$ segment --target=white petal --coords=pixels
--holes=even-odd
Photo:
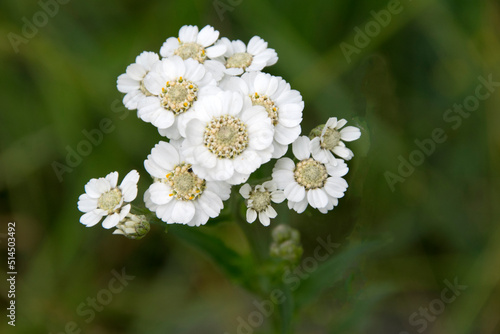
[[[277,215],[277,213],[274,208],[270,205],[269,205],[266,210],[266,214],[270,217],[268,218],[275,218]]]
[[[257,212],[254,210],[250,208],[249,208],[246,213],[246,219],[248,223],[250,223],[254,222],[257,217]]]
[[[138,117],[142,119],[143,121],[147,122],[151,122],[151,118],[156,115],[162,112],[164,112],[164,108],[161,105],[161,104],[160,100],[156,97],[149,96],[141,100],[138,104]]]
[[[308,205],[308,201],[306,196],[304,196],[304,198],[302,201],[298,202],[293,202],[289,201],[288,204],[289,208],[294,210],[298,213],[300,214],[300,213],[304,212]]]
[[[318,188],[316,189],[310,189],[307,193],[307,198],[310,205],[314,208],[318,208],[325,207],[328,203],[328,198],[324,190]]]
[[[336,155],[341,157],[346,160],[350,160],[354,156],[352,151],[346,147],[344,146],[338,145],[332,150]]]
[[[324,129],[325,132],[327,128],[333,129],[336,128],[337,124],[337,119],[336,117],[332,117],[327,120]]]
[[[246,52],[247,50],[247,48],[245,44],[240,40],[234,40],[236,41],[232,41],[231,43],[233,54],[235,53],[239,53]]]
[[[278,159],[285,155],[288,149],[288,145],[284,145],[279,143],[275,141],[273,141],[273,149],[272,158],[274,159]]]
[[[342,128],[346,123],[347,125],[347,121],[344,119],[342,119],[338,121],[335,127],[338,130]]]
[[[130,212],[131,208],[131,204],[128,204],[124,206],[120,209],[119,216],[120,220],[123,220]]]
[[[281,190],[276,190],[271,193],[271,200],[275,203],[282,203],[285,199],[286,198],[283,191]]]
[[[136,63],[142,66],[146,71],[150,71],[152,69],[153,65],[159,61],[159,55],[154,52],[143,51],[140,55],[136,57]]]
[[[334,176],[341,177],[347,174],[349,170],[346,163],[342,160],[341,159],[337,159],[337,164],[335,165],[329,164],[325,164],[325,166],[329,175]]]
[[[155,126],[158,128],[162,128],[164,129],[170,127],[174,123],[175,119],[174,113],[169,110],[162,110],[164,111],[158,113],[154,115],[152,115],[150,122]]]
[[[293,172],[288,170],[274,170],[272,174],[273,179],[276,183],[279,189],[283,189],[290,184],[294,182],[295,182]]]
[[[291,144],[293,142],[298,138],[301,132],[301,128],[300,125],[299,125],[292,127],[286,127],[278,123],[275,127],[275,132],[274,139],[279,143],[285,145]]]
[[[105,210],[94,210],[85,214],[80,218],[80,222],[88,227],[90,227],[96,225],[101,219],[105,214]]]
[[[217,163],[217,159],[215,155],[208,150],[203,144],[203,146],[199,145],[201,146],[196,147],[194,151],[195,157],[197,162],[207,168],[213,168],[215,167]]]
[[[178,39],[174,37],[169,37],[163,44],[160,50],[160,55],[163,57],[168,57],[173,55],[175,50],[179,47],[179,43]]]
[[[197,37],[197,43],[203,46],[204,47],[206,47],[213,44],[217,40],[219,36],[219,32],[215,30],[212,26],[208,25],[207,25],[200,30]]]
[[[361,131],[357,127],[351,126],[349,126],[344,128],[340,131],[341,139],[348,142],[353,141],[359,139],[361,135]]]
[[[254,151],[249,150],[245,150],[244,152],[237,157],[233,159],[234,161],[234,167],[237,172],[244,174],[250,174],[253,172],[261,165],[262,161],[259,155]]]
[[[206,224],[208,220],[210,217],[203,211],[198,202],[194,202],[195,208],[195,214],[192,219],[188,224],[190,226],[198,226]]]
[[[147,72],[144,68],[144,67],[138,64],[134,63],[134,64],[129,65],[126,70],[126,73],[133,79],[138,81],[142,80],[147,73]]]
[[[163,76],[158,73],[154,72],[149,72],[145,77],[143,82],[145,87],[148,91],[154,95],[158,95],[162,93],[162,88],[164,88],[166,84],[166,82]]]
[[[179,38],[182,42],[186,43],[187,42],[196,42],[198,33],[198,27],[196,26],[184,25],[179,31]]]
[[[240,188],[239,192],[243,198],[248,199],[250,194],[251,189],[252,190],[251,186],[247,183]]]
[[[179,154],[177,150],[172,144],[165,142],[161,141],[152,149],[151,153],[147,158],[155,161],[159,166],[169,171],[173,169],[175,165],[177,165],[180,161]],[[161,176],[165,178],[165,175]]]
[[[135,80],[132,78],[127,74],[121,74],[117,79],[117,90],[123,93],[127,93],[132,91],[140,89],[140,85],[139,81]]]
[[[139,90],[135,90],[126,94],[123,99],[123,103],[126,108],[130,110],[134,110],[137,109],[139,101],[141,101],[146,96]]]
[[[94,198],[98,198],[104,193],[110,190],[111,188],[109,182],[103,178],[98,178],[100,179],[91,179],[85,186],[85,191],[90,197]]]
[[[116,226],[119,223],[120,219],[119,215],[118,213],[114,213],[114,214],[107,216],[104,220],[102,224],[102,225],[105,229],[109,229]]]
[[[298,202],[304,199],[306,193],[304,188],[294,181],[294,182],[288,184],[284,189],[284,194],[289,201]]]
[[[203,210],[212,218],[214,218],[218,216],[223,206],[222,200],[215,194],[211,191],[205,190],[198,200]]]
[[[309,138],[305,136],[300,136],[292,145],[292,150],[296,158],[300,160],[304,160],[309,158],[310,156],[309,143],[310,142]]]
[[[293,171],[295,167],[295,163],[289,158],[285,157],[286,158],[282,158],[277,161],[274,168],[275,170],[282,169],[286,170]]]
[[[176,223],[176,222],[172,220],[172,213],[174,208],[177,201],[172,201],[168,203],[160,206],[159,205],[156,211],[157,217],[169,224]]]
[[[262,211],[258,213],[259,219],[262,225],[267,226],[269,226],[270,222],[270,218],[269,217],[265,211]]]
[[[222,44],[218,44],[207,48],[206,50],[206,54],[208,58],[216,58],[221,56],[227,51],[227,47],[226,46]]]
[[[171,218],[174,222],[183,224],[187,224],[193,217],[195,213],[195,209],[193,203],[189,201],[176,201],[175,205],[173,209]]]
[[[120,188],[122,192],[124,202],[130,202],[136,198],[138,189],[137,188],[137,184],[140,176],[138,172],[136,170],[132,170],[126,175],[120,185]]]
[[[229,199],[231,192],[231,185],[226,182],[210,181],[208,181],[206,186],[207,188],[206,189],[216,194],[224,201],[228,199]]]
[[[339,183],[335,181],[335,179],[331,177],[332,178],[328,178],[326,183],[325,184],[324,188],[327,193],[331,196],[337,198],[342,198],[344,195],[345,190],[346,192],[346,187],[342,186],[344,185]]]
[[[82,212],[88,212],[97,209],[97,198],[92,198],[87,194],[82,194],[79,198],[78,205],[78,209]]]
[[[185,61],[186,69],[185,74],[185,78],[193,82],[199,82],[204,76],[206,72],[205,67],[201,64],[196,61],[196,60],[190,58],[186,60]]]
[[[169,203],[174,197],[172,194],[171,188],[167,185],[163,183],[158,182],[154,182],[149,188],[150,199],[154,204],[159,205],[163,205]]]
[[[253,36],[250,40],[247,48],[248,52],[254,55],[258,54],[266,50],[268,44],[263,39],[258,36]]]

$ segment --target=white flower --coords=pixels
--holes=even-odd
[[[217,217],[223,207],[223,200],[228,200],[230,193],[230,185],[224,182],[208,181],[200,177],[191,169],[191,165],[184,162],[176,147],[166,142],[159,142],[152,150],[144,164],[146,169],[155,181],[144,194],[144,200],[147,208],[155,212],[158,218],[169,224],[176,223],[197,226],[205,224],[209,218]]]
[[[244,184],[239,191],[242,196],[246,199],[247,208],[246,218],[249,223],[254,222],[258,215],[260,222],[265,226],[269,226],[270,222],[270,218],[275,218],[278,214],[271,205],[271,201],[275,203],[279,203],[283,202],[285,198],[282,190],[278,190],[275,181],[267,181],[261,185],[257,185],[253,188],[248,184]]]
[[[227,49],[224,55],[226,69],[225,73],[229,75],[239,75],[245,72],[260,71],[265,67],[274,65],[277,61],[279,59],[275,50],[267,47],[268,43],[258,36],[253,36],[247,46],[240,40],[231,41],[225,37],[220,39],[217,45],[225,45]]]
[[[144,87],[154,95],[143,99],[139,104],[138,115],[143,121],[150,122],[158,128],[161,134],[173,139],[180,138],[179,128],[182,124],[185,116],[190,113],[196,101],[203,96],[213,94],[220,91],[212,77],[201,64],[192,59],[183,60],[177,56],[173,56],[162,60],[156,64],[148,75],[144,78]]]
[[[130,212],[131,204],[124,205],[124,203],[133,201],[137,195],[137,184],[140,176],[136,170],[132,170],[125,177],[119,186],[117,186],[118,176],[118,172],[113,172],[109,174],[104,178],[92,179],[85,185],[85,193],[79,197],[78,205],[78,209],[85,214],[80,218],[80,222],[88,227],[93,226],[100,222],[102,217],[107,216],[103,221],[102,226],[107,229],[114,227]]]
[[[297,90],[292,90],[287,82],[280,77],[276,77],[266,73],[258,72],[251,72],[243,74],[241,78],[235,77],[230,77],[221,83],[221,88],[229,90],[240,91],[245,97],[250,99],[253,105],[261,105],[265,108],[274,126],[275,131],[273,143],[274,149],[272,158],[276,159],[281,157],[286,153],[289,144],[293,143],[298,137],[301,131],[302,112],[304,108],[304,103],[300,94]]]
[[[171,37],[166,40],[160,50],[161,56],[166,58],[175,55],[179,56],[184,60],[191,58],[205,65],[206,69],[211,72],[215,80],[219,81],[223,75],[224,67],[221,62],[214,59],[223,55],[226,51],[226,46],[222,44],[213,45],[217,40],[219,36],[219,31],[208,25],[203,28],[199,31],[197,26],[190,26],[186,25],[179,29],[179,38]]]
[[[145,87],[143,82],[144,78],[152,68],[155,63],[159,61],[159,56],[153,52],[143,52],[138,56],[136,58],[136,62],[128,66],[125,73],[120,75],[117,80],[117,87],[119,91],[126,94],[123,99],[123,103],[127,109],[133,110],[137,109],[139,102],[146,97],[153,95]]]
[[[359,139],[361,135],[361,133],[359,129],[353,126],[348,126],[340,130],[347,122],[344,118],[337,121],[337,117],[331,117],[327,122],[322,130],[321,135],[312,139],[310,143],[310,148],[313,158],[321,162],[335,164],[338,159],[333,156],[332,152],[338,156],[346,160],[350,160],[354,155],[352,151],[346,147],[343,141],[350,142]]]
[[[336,166],[329,163],[322,163],[310,157],[309,145],[311,141],[307,137],[301,136],[292,144],[292,149],[295,156],[300,162],[294,163],[290,158],[282,158],[278,160],[273,170],[272,176],[279,189],[283,189],[285,197],[288,199],[288,204],[289,208],[301,213],[305,210],[308,204],[317,209],[324,214],[338,204],[338,198],[342,198],[348,186],[347,182],[342,177],[348,172],[348,168],[343,160],[338,159]]]
[[[271,159],[273,149],[272,142],[274,134],[274,130],[266,111],[262,106],[252,106],[249,101],[245,103],[242,95],[235,92],[226,91],[199,100],[191,119],[186,124],[186,138],[182,145],[182,150],[188,162],[192,164],[196,174],[208,180],[225,181],[233,185],[240,184],[246,181],[252,172]]]

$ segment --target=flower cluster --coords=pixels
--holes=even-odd
[[[266,227],[277,214],[271,203],[280,203],[287,198],[289,208],[302,213],[308,205],[325,213],[337,205],[347,188],[347,183],[342,177],[349,171],[344,160],[352,159],[353,154],[343,143],[360,137],[359,129],[351,126],[345,127],[346,121],[330,118],[327,123],[313,130],[309,138],[300,136],[304,105],[301,94],[282,78],[262,72],[267,67],[277,63],[278,55],[262,38],[255,36],[246,44],[240,40],[232,41],[222,36],[210,25],[199,30],[197,26],[182,26],[177,36],[168,38],[157,53],[143,51],[117,80],[117,89],[124,94],[123,102],[126,108],[137,111],[138,118],[152,124],[163,138],[151,151],[143,165],[154,181],[144,193],[145,206],[164,222],[198,226],[219,215],[231,193],[231,187],[245,183],[258,168],[274,159],[279,159],[275,164],[271,180],[256,185],[244,184],[239,191],[247,205],[247,222],[258,220]],[[89,227],[97,224],[103,216],[108,216],[102,225],[107,228],[118,226],[116,233],[137,237],[137,229],[143,231],[144,217],[131,216],[129,202],[136,197],[139,174],[134,171],[126,176],[120,187],[116,186],[118,174],[113,172],[104,178],[91,180],[85,188],[86,194],[82,195],[78,204],[80,210],[87,213],[80,220]],[[284,157],[290,145],[297,161]]]

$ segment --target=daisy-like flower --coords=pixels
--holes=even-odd
[[[193,171],[191,165],[184,162],[177,148],[169,143],[160,141],[152,150],[144,164],[147,171],[154,178],[154,182],[144,194],[144,200],[147,208],[155,212],[158,218],[169,224],[176,223],[197,226],[205,224],[209,218],[217,217],[223,207],[223,201],[228,199],[230,194],[230,185],[224,182],[208,181],[202,178]]]
[[[261,105],[266,109],[268,116],[271,120],[275,130],[273,145],[274,149],[272,158],[276,159],[281,157],[286,153],[289,144],[293,143],[298,137],[301,131],[302,112],[304,108],[304,103],[300,94],[297,90],[292,90],[289,84],[280,77],[276,77],[266,73],[258,72],[244,73],[241,78],[235,77],[231,77],[223,81],[221,87],[225,89],[238,91],[251,100],[252,105]]]
[[[242,95],[236,92],[226,91],[199,100],[191,119],[186,124],[186,138],[182,145],[183,153],[197,175],[208,180],[225,181],[233,185],[240,184],[246,181],[252,172],[271,159],[273,149],[272,142],[274,134],[274,128],[268,115],[263,106],[252,106],[249,101],[245,103]]]
[[[160,52],[162,57],[169,57],[176,55],[185,60],[191,58],[205,65],[206,69],[211,72],[215,80],[219,81],[223,75],[224,67],[221,62],[214,59],[223,55],[226,51],[226,46],[222,44],[214,45],[219,36],[219,31],[208,25],[203,28],[199,31],[197,26],[192,26],[186,25],[180,28],[178,38],[172,37],[168,38],[161,47]]]
[[[78,205],[78,209],[85,214],[80,218],[80,222],[88,227],[93,226],[100,222],[102,218],[106,216],[102,224],[103,227],[107,229],[114,227],[127,216],[131,208],[130,204],[123,205],[124,203],[133,201],[137,195],[137,185],[139,178],[139,173],[135,170],[131,170],[124,178],[120,185],[117,187],[118,176],[118,172],[112,172],[103,178],[95,179],[91,179],[85,186],[85,193],[79,197]]]
[[[231,41],[225,37],[221,38],[217,45],[225,45],[227,49],[224,55],[226,71],[224,72],[229,75],[239,75],[245,72],[260,71],[265,67],[274,65],[277,61],[279,59],[275,50],[267,47],[268,43],[258,36],[253,36],[247,46],[240,40]]]
[[[339,158],[335,166],[329,163],[323,163],[312,158],[309,148],[310,140],[306,136],[301,136],[292,144],[292,148],[294,155],[300,162],[294,163],[290,158],[282,158],[278,160],[273,170],[272,176],[279,189],[283,189],[285,197],[288,199],[288,204],[289,208],[301,213],[305,210],[308,204],[317,209],[322,213],[326,213],[338,204],[338,199],[342,197],[348,186],[347,182],[341,177],[348,173],[348,168],[344,161]]]
[[[151,123],[156,126],[161,134],[172,139],[176,139],[180,138],[179,127],[186,115],[190,113],[196,101],[204,95],[210,95],[220,91],[211,75],[205,69],[201,64],[192,59],[183,60],[178,56],[173,56],[162,60],[155,65],[152,70],[144,79],[144,85],[154,96],[147,97],[139,103],[138,115],[143,121]]]
[[[322,129],[320,135],[312,139],[310,143],[310,148],[313,158],[324,163],[330,163],[335,165],[337,160],[332,153],[334,153],[338,156],[346,160],[350,160],[354,155],[352,151],[344,145],[344,141],[349,142],[359,139],[361,135],[360,131],[357,127],[351,126],[343,127],[348,122],[344,119],[338,120],[335,116],[327,120],[327,122]]]
[[[117,87],[119,91],[126,94],[123,99],[123,103],[128,110],[136,110],[139,102],[148,96],[152,96],[153,94],[147,90],[144,84],[144,78],[151,70],[154,64],[159,61],[159,56],[153,52],[148,52],[144,51],[136,59],[135,63],[128,66],[125,73],[120,75],[117,80]]]
[[[269,226],[270,222],[270,218],[275,218],[278,214],[271,205],[271,201],[275,203],[280,203],[284,201],[285,197],[283,191],[277,189],[277,184],[273,181],[267,181],[261,185],[257,185],[253,188],[248,184],[244,184],[239,191],[242,197],[246,199],[247,208],[246,218],[249,223],[255,222],[253,221],[258,217],[263,226]]]

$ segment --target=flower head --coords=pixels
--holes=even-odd
[[[272,173],[273,179],[277,184],[279,189],[283,189],[285,197],[288,199],[288,204],[289,208],[301,213],[305,210],[308,204],[317,209],[324,214],[338,204],[338,198],[342,198],[348,186],[347,182],[342,177],[348,172],[348,168],[343,160],[338,159],[336,166],[329,163],[323,163],[312,158],[309,148],[310,140],[304,136],[300,136],[292,145],[293,153],[300,162],[294,163],[290,158],[282,158],[277,161]]]
[[[184,25],[179,31],[179,38],[171,37],[167,39],[160,49],[161,56],[167,58],[175,55],[180,57],[185,60],[191,58],[204,65],[207,70],[212,74],[215,80],[219,81],[223,77],[224,65],[219,61],[214,59],[223,55],[226,51],[227,47],[222,44],[214,45],[219,36],[219,32],[212,27],[208,25],[203,28],[199,31],[197,26]]]
[[[259,105],[264,107],[274,127],[275,133],[274,132],[273,145],[274,149],[272,158],[279,158],[285,154],[289,145],[297,139],[301,131],[302,112],[304,108],[304,103],[299,92],[291,89],[289,84],[280,77],[276,77],[266,73],[258,72],[244,73],[241,78],[235,77],[231,77],[221,82],[221,87],[225,89],[237,91],[244,95],[246,99],[250,99],[252,105]]]
[[[138,116],[143,120],[151,123],[157,127],[161,134],[173,139],[180,139],[179,127],[188,113],[190,113],[197,100],[203,96],[213,94],[220,91],[212,77],[205,69],[202,65],[192,59],[183,60],[178,56],[174,56],[162,60],[156,64],[149,74],[144,78],[144,87],[154,95],[143,99],[139,105]]]
[[[155,212],[160,219],[169,224],[176,223],[197,226],[205,224],[209,219],[218,216],[223,206],[223,200],[228,200],[230,193],[230,185],[224,182],[208,181],[193,172],[192,166],[184,161],[176,146],[166,142],[159,142],[152,150],[145,163],[145,168],[154,179],[154,183],[149,187],[144,196],[146,207]]]
[[[212,59],[220,56],[224,54],[226,49],[225,45],[213,45],[217,40],[219,36],[219,32],[212,27],[208,25],[203,28],[199,31],[197,26],[184,25],[179,31],[179,38],[172,37],[168,38],[162,46],[160,50],[161,57],[169,57],[175,55],[179,56],[183,59],[193,58],[202,64],[207,58]]]
[[[258,36],[253,36],[247,46],[240,40],[231,41],[225,37],[220,39],[217,45],[224,45],[227,49],[224,55],[226,71],[224,72],[229,75],[240,75],[245,72],[260,71],[265,67],[274,65],[277,61],[279,59],[275,50],[267,47],[268,43]]]
[[[313,138],[310,143],[310,149],[314,158],[319,161],[326,163],[336,164],[337,159],[331,154],[334,153],[338,156],[346,160],[350,160],[354,155],[350,149],[346,147],[343,141],[350,142],[359,139],[361,135],[361,133],[359,129],[353,126],[343,127],[347,122],[345,119],[337,120],[336,116],[328,119],[327,123],[321,128],[321,126],[316,129],[321,130],[321,134]],[[315,133],[314,129],[311,133]]]
[[[239,191],[242,196],[246,199],[247,208],[246,218],[249,223],[252,223],[258,217],[263,226],[268,226],[270,223],[270,218],[276,218],[277,213],[271,205],[271,202],[278,203],[283,202],[285,198],[283,192],[283,191],[277,189],[275,182],[271,181],[267,181],[261,185],[257,185],[253,188],[248,184],[244,184]]]
[[[125,73],[120,75],[117,80],[117,87],[119,91],[126,94],[123,99],[123,103],[127,109],[133,110],[137,109],[138,105],[143,98],[154,95],[144,86],[144,78],[151,70],[154,64],[159,61],[159,56],[153,52],[148,52],[144,51],[136,59],[135,63],[128,66]]]
[[[91,179],[85,186],[85,193],[79,197],[78,205],[78,209],[85,214],[80,218],[80,222],[88,227],[96,225],[104,216],[105,218],[102,224],[104,228],[108,229],[117,225],[130,211],[130,204],[124,205],[124,203],[133,201],[137,195],[137,185],[139,178],[138,171],[132,170],[125,177],[119,186],[117,186],[118,176],[118,172],[109,173],[105,178]]]
[[[273,148],[272,144],[274,129],[265,109],[261,106],[253,106],[249,103],[244,103],[243,97],[235,92],[221,92],[216,95],[205,97],[199,101],[191,118],[186,124],[186,138],[182,145],[182,152],[197,175],[208,180],[225,181],[233,185],[240,184],[246,181],[252,172],[271,159]]]

